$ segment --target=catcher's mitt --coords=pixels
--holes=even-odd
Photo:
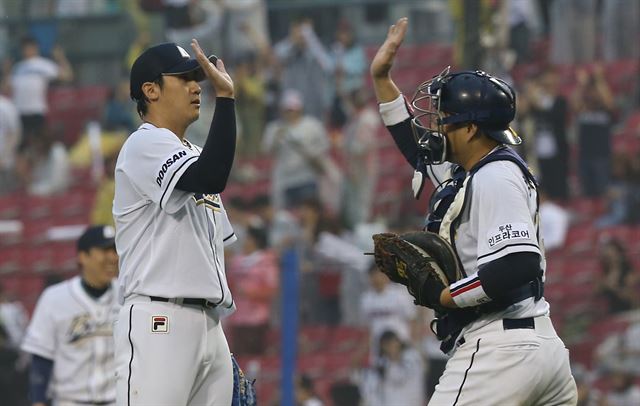
[[[379,269],[393,281],[405,285],[415,299],[415,303],[441,311],[445,310],[440,303],[440,295],[443,289],[447,287],[452,283],[462,278],[462,267],[459,259],[450,244],[436,233],[428,232],[413,232],[400,235],[385,233],[373,235],[375,261]]]
[[[234,380],[233,385],[233,389],[232,406],[256,406],[257,404],[256,391],[254,387],[254,382],[249,381],[238,364],[234,356],[232,354],[233,376]]]

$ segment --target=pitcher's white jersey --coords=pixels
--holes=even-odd
[[[236,239],[219,195],[202,195],[182,191],[174,188],[187,168],[197,160],[201,150],[187,141],[182,141],[169,130],[144,123],[126,141],[118,157],[115,174],[116,187],[113,211],[116,227],[116,245],[120,259],[120,272],[118,282],[122,301],[132,295],[155,296],[167,298],[203,298],[215,303],[223,313],[227,313],[235,307],[227,284],[224,263],[224,245],[232,242]]]
[[[115,284],[97,300],[86,293],[81,284],[81,278],[77,276],[45,289],[39,299],[22,345],[24,351],[52,360],[53,366],[50,388],[52,397],[56,403],[65,402],[114,402],[116,397],[113,331],[113,324],[118,314],[119,306],[117,302]]]

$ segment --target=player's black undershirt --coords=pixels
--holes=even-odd
[[[48,400],[46,394],[53,368],[53,360],[39,356],[34,354],[31,361],[29,373],[29,400],[33,403],[44,403]]]
[[[225,188],[234,159],[236,142],[235,106],[234,99],[222,97],[217,97],[215,109],[207,139],[198,159],[186,169],[176,184],[176,188],[188,192],[208,194],[216,194],[222,192]]]
[[[479,266],[478,276],[485,292],[491,299],[498,299],[511,290],[521,287],[534,280],[542,276],[542,270],[540,266],[540,255],[533,252],[517,252],[509,254],[485,264]]]
[[[105,286],[107,287],[101,288],[96,288],[91,286],[83,279],[81,279],[81,284],[86,293],[93,298],[96,299],[100,298],[110,287],[110,285]]]

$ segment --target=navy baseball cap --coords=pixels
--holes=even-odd
[[[77,242],[77,250],[86,252],[95,247],[102,248],[115,247],[115,230],[112,226],[104,225],[100,225],[96,226],[91,226],[85,230],[85,231],[80,237]]]
[[[142,85],[147,82],[152,82],[164,75],[178,75],[193,72],[195,76],[195,80],[199,82],[205,79],[206,75],[195,58],[191,58],[185,49],[173,43],[163,43],[147,49],[137,58],[132,66],[130,76],[130,95],[132,99],[138,100],[143,98]],[[207,58],[215,65],[217,58],[214,54]]]

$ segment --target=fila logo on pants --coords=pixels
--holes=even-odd
[[[168,317],[164,316],[152,316],[152,324],[151,329],[152,333],[168,333]]]

